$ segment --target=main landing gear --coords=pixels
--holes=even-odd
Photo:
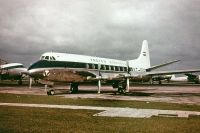
[[[129,79],[127,78],[126,80],[113,83],[112,87],[113,85],[113,88],[117,88],[118,89],[118,93],[122,94],[126,94],[124,93],[129,92]]]
[[[126,83],[121,81],[121,82],[118,83],[118,93],[123,94],[127,93],[126,92]]]

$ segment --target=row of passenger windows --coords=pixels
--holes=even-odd
[[[43,56],[42,55],[41,60],[56,60],[54,56]]]
[[[127,71],[127,67],[113,66],[105,65],[91,64],[86,64],[86,68],[89,69],[99,69],[100,66],[100,70],[107,70],[120,71]]]

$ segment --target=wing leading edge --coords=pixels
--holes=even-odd
[[[187,70],[179,70],[165,71],[158,71],[150,72],[146,72],[145,75],[153,76],[158,75],[163,75],[176,74],[182,74],[191,73],[200,72],[200,69],[189,69]]]

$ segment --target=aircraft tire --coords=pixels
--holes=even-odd
[[[47,95],[50,95],[50,93],[51,92],[47,91]]]
[[[55,91],[53,90],[49,90],[48,92],[47,90],[47,95],[55,95]]]
[[[78,83],[72,83],[70,87],[70,92],[73,94],[78,92]]]
[[[118,88],[118,92],[121,94],[125,94],[126,93],[126,89],[122,88]]]
[[[121,94],[125,94],[126,92],[126,84],[123,82],[122,82],[118,84],[118,92]]]

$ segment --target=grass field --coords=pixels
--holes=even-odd
[[[119,118],[101,117],[93,117],[92,115],[98,111],[84,110],[75,110],[53,109],[36,108],[14,107],[1,107],[0,114],[1,117],[0,122],[0,132],[21,132],[19,133],[26,132],[42,132],[40,133],[48,132],[53,132],[51,133],[60,132],[83,132],[81,133],[88,132],[123,132],[121,133],[128,132],[145,132],[152,133],[150,132],[169,133],[175,132],[186,133],[198,133],[200,130],[199,124],[200,122],[200,117],[187,119],[185,118],[178,119],[176,118],[165,118],[155,117],[148,119]]]
[[[154,117],[146,119],[132,118],[121,118],[99,117],[92,116],[100,111],[86,110],[80,110],[58,109],[37,108],[19,107],[14,107],[0,106],[0,132],[4,133],[9,132],[35,132],[53,132],[51,133],[60,132],[79,132],[83,133],[88,132],[132,132],[144,132],[153,133],[157,132],[162,133],[171,133],[175,132],[182,133],[196,133],[200,132],[200,117],[180,118],[172,118]],[[165,103],[151,103],[131,101],[104,100],[100,99],[67,99],[59,97],[51,96],[40,96],[26,95],[4,94],[0,94],[0,102],[32,103],[36,103],[40,104],[44,103],[49,104],[59,104],[82,105],[104,106],[127,107],[147,108],[168,109],[193,110],[200,111],[200,107],[196,105],[169,104]]]
[[[14,94],[0,93],[0,102],[21,103],[27,103],[46,104],[50,104],[69,105],[85,105],[96,106],[115,107],[127,107],[138,108],[157,109],[162,109],[181,110],[196,111],[200,111],[200,106],[196,105],[177,104],[167,103],[155,102],[151,102],[131,101],[123,101],[119,100],[99,99],[87,99],[75,98],[77,99],[66,98],[55,96],[46,96],[32,95]]]

